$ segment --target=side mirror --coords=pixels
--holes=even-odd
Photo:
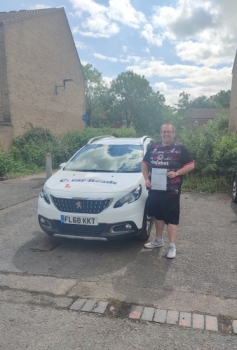
[[[60,170],[61,169],[66,166],[67,163],[61,163],[59,166]]]

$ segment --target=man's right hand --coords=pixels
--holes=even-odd
[[[152,186],[152,185],[149,179],[148,178],[145,182],[145,184],[147,188],[151,188]]]

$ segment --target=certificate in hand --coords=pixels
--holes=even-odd
[[[162,190],[166,191],[167,189],[167,169],[164,169],[152,168],[151,179],[151,183],[152,185],[151,190]]]

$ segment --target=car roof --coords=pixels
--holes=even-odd
[[[88,144],[92,144],[90,143],[96,144],[115,145],[131,144],[132,145],[143,145],[145,140],[148,139],[152,139],[148,136],[144,136],[139,138],[119,138],[112,136],[100,136],[102,137],[97,137],[92,139],[88,141]]]

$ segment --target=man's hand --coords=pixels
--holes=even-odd
[[[149,179],[148,178],[145,182],[145,184],[147,188],[151,188],[152,186],[152,185]]]
[[[171,178],[175,178],[176,176],[176,172],[174,171],[171,171],[167,172],[167,177]]]

